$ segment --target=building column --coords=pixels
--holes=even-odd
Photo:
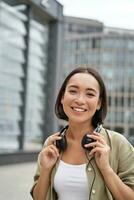
[[[50,29],[49,37],[48,56],[47,83],[45,87],[46,97],[47,95],[46,104],[45,108],[46,106],[45,119],[45,125],[44,129],[43,140],[49,135],[58,130],[58,122],[55,115],[54,111],[54,107],[56,99],[58,93],[59,87],[61,84],[62,78],[62,74],[63,66],[62,68],[63,58],[63,26],[62,21],[53,21],[49,23]]]

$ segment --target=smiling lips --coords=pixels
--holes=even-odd
[[[70,107],[75,111],[79,112],[83,112],[88,111],[86,109],[78,107]]]

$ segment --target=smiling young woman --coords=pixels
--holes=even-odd
[[[87,123],[87,127],[91,126],[92,124],[92,118],[97,110],[99,110],[101,105],[100,90],[99,85],[97,81],[92,75],[84,73],[78,73],[74,75],[73,75],[68,82],[67,86],[66,87],[65,92],[62,98],[61,103],[63,107],[63,109],[66,114],[68,118],[68,122],[71,123],[76,123],[80,125],[81,127],[81,123]]]
[[[39,153],[37,170],[34,179],[34,184],[31,190],[32,195],[34,200],[90,200],[92,199],[97,200],[101,199],[106,200],[134,200],[134,149],[124,136],[113,131],[105,129],[102,125],[104,122],[107,112],[107,97],[104,83],[98,72],[91,68],[76,68],[65,79],[58,94],[55,106],[55,112],[58,118],[62,119],[67,121],[67,125],[64,129],[57,133],[55,133],[48,137],[41,152]]]

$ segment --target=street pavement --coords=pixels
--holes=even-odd
[[[30,195],[30,189],[33,183],[33,176],[35,172],[36,168],[36,163],[34,162],[32,162],[30,163],[16,164],[12,165],[0,166],[0,200],[32,200],[31,196]]]

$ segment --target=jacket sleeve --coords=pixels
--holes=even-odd
[[[120,138],[119,149],[118,154],[119,152],[119,156],[117,156],[119,160],[118,161],[118,175],[124,183],[130,187],[134,190],[134,148],[128,141],[124,136],[121,136]]]
[[[32,187],[30,191],[31,196],[33,197],[33,192],[34,188],[38,181],[40,174],[40,167],[39,154],[38,157],[37,164],[36,171],[33,178],[34,180]],[[45,142],[43,146],[43,149],[47,144],[47,142],[49,137],[48,137]]]
[[[38,159],[36,171],[34,177],[34,181],[32,187],[30,191],[31,196],[33,197],[33,192],[34,188],[38,181],[38,179],[40,175],[40,170],[39,157]]]

